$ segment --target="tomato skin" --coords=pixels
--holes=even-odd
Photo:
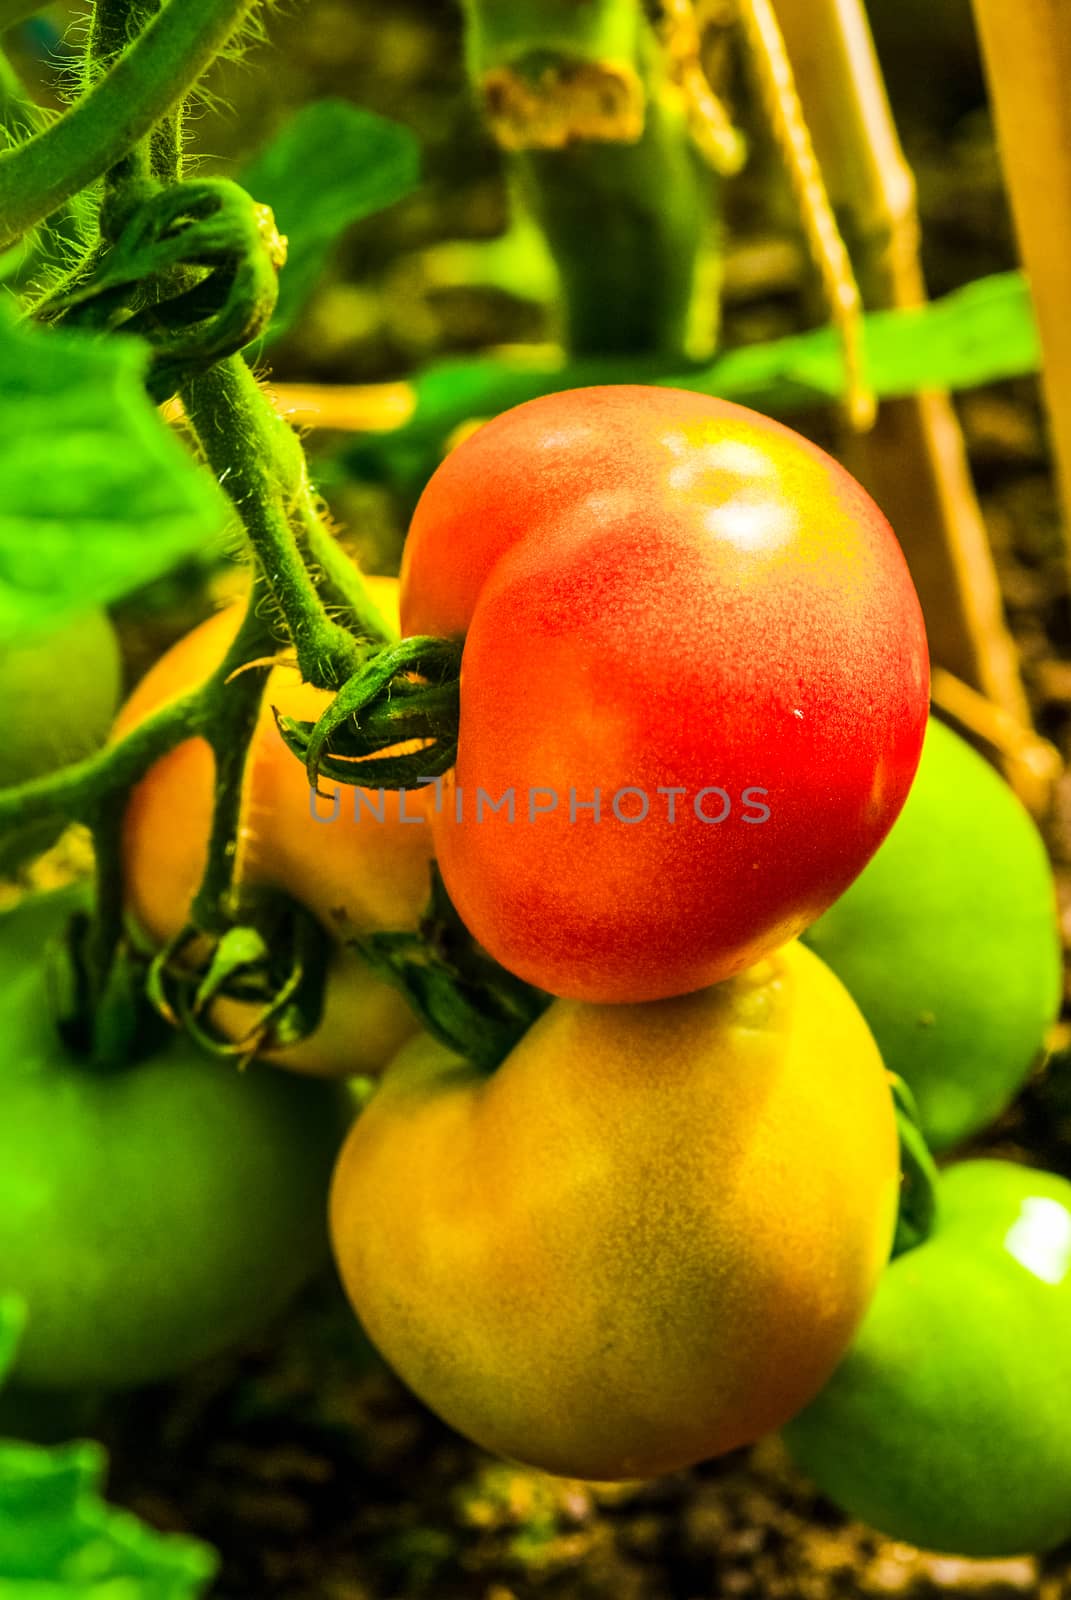
[[[0,1284],[25,1299],[29,1315],[13,1373],[20,1383],[34,1388],[124,1387],[157,1381],[257,1333],[320,1267],[327,1253],[323,1206],[330,1170],[351,1114],[342,1085],[309,1082],[254,1064],[241,1073],[198,1051],[178,1033],[160,1054],[134,1066],[95,1071],[63,1049],[49,1019],[43,963],[26,955],[58,932],[76,897],[64,891],[21,904],[0,920],[4,1050],[0,1065]]]
[[[982,757],[941,723],[931,719],[917,777],[902,813],[874,858],[842,897],[804,934],[805,941],[841,977],[868,1020],[888,1068],[902,1076],[913,1090],[925,1139],[935,1151],[950,1148],[991,1123],[1015,1097],[1042,1049],[1047,1030],[1058,1014],[1062,987],[1062,963],[1053,872],[1040,833],[1012,790]]]
[[[465,635],[480,594],[496,565],[518,544],[572,517],[583,536],[592,533],[602,515],[630,511],[637,527],[651,535],[668,509],[688,507],[715,540],[735,542],[742,577],[760,578],[767,554],[782,537],[788,554],[875,564],[874,576],[889,585],[889,602],[917,611],[902,555],[884,516],[862,488],[828,453],[777,421],[732,402],[669,387],[624,384],[567,390],[523,403],[486,422],[446,456],[424,489],[408,529],[401,571],[400,613],[402,634]],[[784,572],[781,586],[791,590],[791,573]]]
[[[444,1419],[488,1449],[560,1474],[605,1480],[654,1476],[731,1449],[780,1424],[819,1388],[853,1335],[888,1258],[897,1203],[898,1146],[889,1090],[873,1040],[842,986],[809,952],[792,945],[744,976],[702,993],[638,1008],[553,1004],[490,1077],[426,1038],[413,1041],[392,1064],[348,1137],[331,1188],[331,1232],[343,1282],[367,1333],[404,1380]]]
[[[927,1548],[982,1558],[1046,1551],[1071,1538],[1071,1431],[1068,1427],[1068,1396],[1071,1392],[1071,1184],[1059,1177],[991,1159],[952,1166],[942,1177],[937,1230],[926,1243],[893,1261],[851,1349],[825,1390],[784,1432],[797,1463],[845,1510],[893,1538]]]
[[[298,682],[295,669],[279,667],[270,674],[245,773],[236,872],[239,881],[276,886],[307,907],[337,937],[395,928],[415,928],[429,893],[430,828],[423,822],[404,821],[400,795],[384,795],[382,823],[365,804],[354,821],[356,796],[378,807],[377,795],[343,788],[336,821],[318,821],[311,815],[308,783],[301,762],[285,747],[271,711],[314,721],[330,701],[328,693]],[[181,930],[205,868],[212,813],[215,767],[208,742],[198,738],[184,741],[155,765],[131,793],[123,828],[123,869],[129,913],[149,938],[161,944]],[[324,1019],[316,1033],[296,1046],[266,1056],[292,1070],[330,1075],[378,1071],[418,1025],[401,994],[373,976],[358,953],[340,946],[329,973]],[[161,705],[198,684],[222,658],[240,623],[243,606],[236,604],[210,618],[183,639],[149,670],[120,713],[113,733],[119,738]],[[212,1014],[218,1025],[237,1034],[249,1026],[249,1008],[226,1000]],[[388,617],[397,604],[395,580],[371,580],[375,598]],[[404,816],[421,816],[416,796],[409,796]],[[317,816],[331,818],[331,800],[317,801]]]
[[[44,635],[4,651],[0,665],[0,702],[3,706],[4,729],[0,749],[0,788],[19,784],[87,756],[103,744],[120,694],[121,668],[118,640],[106,613],[95,608],[70,617]],[[45,821],[5,828],[0,836],[0,876],[9,874],[33,856],[50,847],[63,831],[63,822]]]
[[[899,546],[876,506],[833,461],[786,430],[733,406],[678,391],[621,388],[546,397],[486,425],[442,464],[418,508],[403,584],[403,623],[413,631],[466,627],[455,788],[432,821],[437,855],[448,891],[474,935],[505,968],[556,995],[605,1002],[652,1000],[719,982],[796,935],[841,895],[877,849],[903,805],[918,763],[928,708],[928,664],[921,612]],[[513,789],[518,811],[475,811],[479,790],[496,801]],[[630,824],[610,814],[613,797],[628,787],[643,792],[620,806],[642,820]],[[532,791],[554,791],[557,809],[532,816]],[[602,814],[597,823],[589,806],[599,790]],[[467,522],[462,499],[472,469]]]

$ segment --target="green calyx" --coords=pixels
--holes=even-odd
[[[930,1236],[937,1222],[939,1174],[920,1127],[917,1105],[907,1083],[896,1074],[889,1072],[900,1144],[901,1188],[898,1216],[892,1252],[893,1260],[924,1243]]]
[[[432,869],[432,898],[416,932],[374,933],[352,942],[379,977],[401,991],[429,1034],[486,1072],[497,1067],[553,998],[503,970],[473,939],[450,900],[437,869]]]
[[[178,1026],[209,1053],[246,1062],[264,1051],[294,1045],[314,1032],[322,1017],[330,945],[326,935],[311,914],[285,896],[262,890],[251,916],[214,938],[207,938],[200,929],[190,924],[153,956],[148,971],[146,994],[160,1017]],[[247,1026],[236,1036],[213,1023],[212,1006],[219,999],[239,1000],[252,1008]]]
[[[280,734],[291,750],[304,761],[310,785],[317,793],[320,775],[352,786],[400,789],[412,787],[448,772],[456,760],[460,678],[461,645],[456,641],[417,636],[376,651],[344,685],[316,723],[275,715]],[[399,751],[396,747],[420,741],[420,749]]]

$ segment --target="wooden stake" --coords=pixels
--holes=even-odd
[[[1020,249],[1031,286],[1043,352],[1042,383],[1047,405],[1066,525],[1071,524],[1071,319],[1068,315],[1068,292],[1071,270],[1071,9],[1061,0],[974,0],[974,11],[983,49],[987,79]]]
[[[990,700],[1027,730],[1031,723],[1014,645],[1006,626],[992,553],[971,480],[957,418],[946,394],[929,393],[881,405],[874,431],[851,442],[849,463],[876,496],[900,537],[922,599],[934,660]],[[825,180],[852,251],[865,306],[870,309],[912,306],[926,297],[918,255],[918,228],[913,177],[903,158],[861,0],[773,0],[796,75],[797,88]]]

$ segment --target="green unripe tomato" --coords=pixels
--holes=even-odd
[[[131,1386],[168,1376],[256,1333],[327,1259],[326,1197],[332,1166],[351,1113],[339,1085],[307,1081],[255,1062],[244,1072],[200,1052],[178,1033],[157,1056],[128,1067],[97,1071],[64,1050],[48,1016],[40,943],[60,928],[73,898],[62,891],[17,907],[0,921],[0,1291],[22,1296],[29,1313],[12,1375],[28,1387]]]
[[[70,618],[51,631],[0,654],[0,705],[3,709],[0,737],[0,789],[23,782],[89,755],[104,743],[119,699],[121,674],[118,642],[106,613],[94,608]],[[49,847],[63,830],[63,822],[46,820],[0,830],[0,876],[10,875],[18,866]]]
[[[891,1263],[852,1348],[822,1393],[783,1432],[795,1460],[837,1505],[887,1535],[919,1546],[976,1557],[997,1557],[1049,1550],[1071,1537],[1071,1184],[1059,1177],[998,1161],[973,1161],[953,1168],[943,1177],[937,1230],[928,1241]]]
[[[903,811],[870,864],[836,903],[802,938],[839,975],[867,1019],[888,1069],[904,1077],[915,1097],[924,1134],[934,1150],[949,1148],[991,1122],[1015,1097],[1040,1050],[1061,998],[1061,965],[1052,871],[1037,828],[1010,788],[967,744],[931,717],[917,776]]]

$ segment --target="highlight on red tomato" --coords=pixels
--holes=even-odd
[[[415,929],[429,893],[430,830],[419,813],[414,796],[346,790],[312,808],[305,769],[283,743],[271,711],[315,721],[331,699],[329,693],[299,682],[295,668],[277,667],[269,675],[245,771],[236,872],[237,880],[280,888],[310,910],[340,943],[328,974],[323,1020],[314,1035],[265,1057],[293,1070],[332,1075],[378,1071],[418,1025],[401,994],[374,975],[360,956],[340,941],[378,930]],[[133,789],[126,810],[122,841],[124,884],[128,913],[147,936],[161,945],[182,930],[204,870],[211,827],[215,775],[212,751],[204,739],[187,739],[156,763]],[[197,627],[152,666],[119,714],[112,737],[121,737],[159,707],[197,685],[220,663],[241,622],[242,604],[234,604]],[[213,1022],[238,1036],[249,1026],[250,1009],[241,1001],[223,999],[213,1009]],[[372,579],[374,597],[388,619],[396,609],[397,582]]]
[[[684,993],[730,976],[796,935],[837,899],[872,857],[903,806],[919,761],[928,708],[928,660],[921,610],[897,540],[877,506],[835,460],[790,430],[749,410],[691,392],[623,385],[557,393],[517,407],[479,429],[443,462],[420,499],[407,544],[400,602],[405,633],[464,633],[457,760],[431,819],[445,885],[472,933],[506,969],[555,995],[628,1003]]]
[[[699,993],[635,1007],[554,1003],[489,1075],[425,1036],[411,1042],[388,1069],[349,1135],[332,1182],[331,1233],[343,1283],[369,1336],[402,1378],[445,1420],[488,1449],[559,1474],[604,1480],[654,1476],[732,1449],[783,1423],[819,1389],[845,1351],[886,1267],[897,1206],[899,1159],[892,1098],[876,1045],[847,991],[812,953],[794,943],[739,976]]]

